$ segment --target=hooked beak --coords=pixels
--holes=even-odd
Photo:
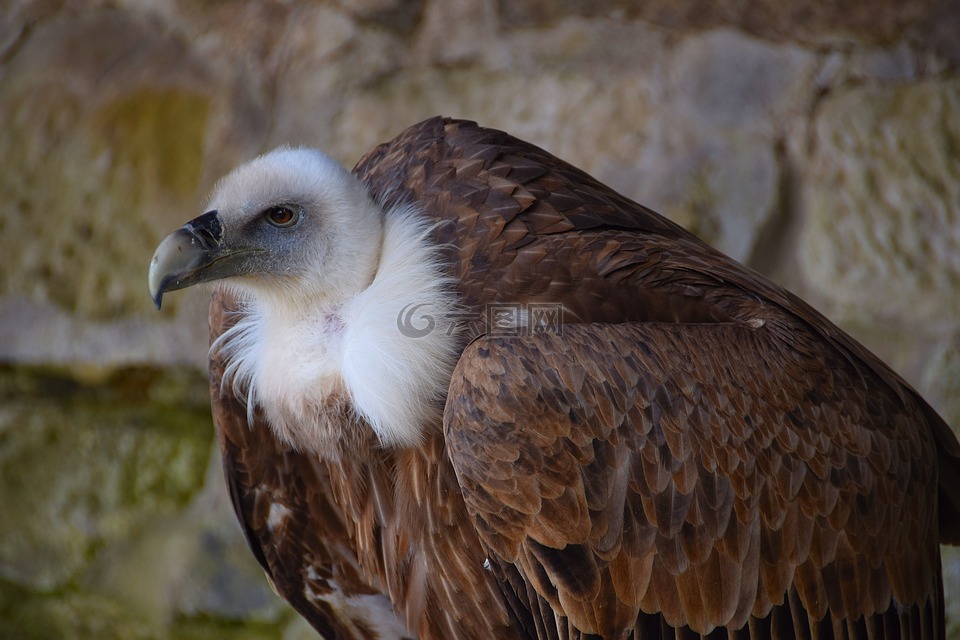
[[[163,294],[167,291],[182,289],[201,282],[213,280],[233,274],[226,259],[239,253],[226,248],[223,238],[223,227],[217,211],[210,211],[192,220],[162,240],[158,246],[151,261],[148,276],[150,295],[159,310]]]

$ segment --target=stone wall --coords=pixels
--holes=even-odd
[[[872,348],[920,389],[953,425],[960,425],[960,7],[950,0],[720,1],[706,11],[700,2],[597,0],[353,0],[204,2],[199,0],[10,0],[0,19],[0,363],[0,637],[274,637],[303,635],[305,629],[266,591],[225,506],[205,400],[206,294],[192,290],[167,297],[163,313],[153,310],[146,289],[147,262],[161,236],[203,211],[205,193],[228,168],[278,144],[317,145],[351,166],[367,148],[436,113],[475,119],[541,145],[631,197],[672,217],[730,254],[792,288]],[[947,552],[952,625],[960,625],[960,560]]]

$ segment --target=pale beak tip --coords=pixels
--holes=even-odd
[[[163,277],[158,271],[158,259],[159,247],[151,261],[148,276],[148,284],[150,296],[159,311],[161,308],[162,300],[164,289]]]

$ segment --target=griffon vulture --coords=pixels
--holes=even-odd
[[[229,494],[247,541],[275,589],[326,638],[516,639],[523,638],[943,638],[944,612],[939,543],[960,543],[960,445],[948,426],[912,388],[867,350],[802,301],[669,221],[531,144],[466,121],[432,118],[367,153],[351,173],[315,149],[280,148],[236,169],[217,184],[205,213],[161,241],[150,266],[149,286],[158,308],[164,292],[216,280],[210,315],[210,373],[213,412]]]

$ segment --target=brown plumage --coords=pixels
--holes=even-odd
[[[225,360],[213,349],[210,364],[214,416],[232,503],[254,553],[276,589],[326,638],[374,638],[370,607],[391,610],[410,638],[542,638],[943,638],[944,626],[938,543],[960,543],[960,446],[949,428],[907,384],[869,352],[796,297],[711,248],[679,227],[532,145],[468,122],[435,118],[416,125],[361,159],[354,172],[386,210],[396,203],[414,203],[431,221],[465,317],[482,319],[492,303],[562,305],[563,326],[499,333],[483,322],[470,322],[439,421],[416,447],[382,447],[345,401],[333,398],[326,410],[352,434],[319,456],[294,450],[277,439],[258,410],[249,426],[245,402],[221,383]],[[211,304],[211,335],[216,339],[236,318],[230,294],[219,290]]]

